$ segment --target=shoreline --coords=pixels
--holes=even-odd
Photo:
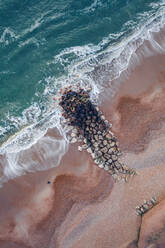
[[[102,44],[106,44],[106,40],[99,43],[98,47],[101,49],[95,47],[96,51],[99,51],[98,55],[94,56],[94,59],[98,60],[98,68],[94,63],[93,66],[94,70],[89,70],[86,68],[84,63],[88,63],[91,59],[95,50],[90,52],[87,61],[82,61],[69,70],[74,71],[76,73],[71,73],[68,78],[59,78],[58,80],[62,88],[70,85],[68,81],[69,81],[73,75],[73,81],[71,81],[71,86],[73,83],[76,87],[77,81],[82,81],[82,87],[86,84],[84,78],[90,82],[86,83],[93,87],[93,94],[99,93],[99,82],[101,86],[101,91],[105,88],[107,83],[108,79],[104,78],[104,69],[107,67],[108,70],[111,70],[118,74],[114,77],[117,79],[110,80],[117,83],[120,79],[125,73],[127,74],[131,67],[136,67],[139,62],[135,60],[140,60],[140,55],[138,58],[134,58],[134,56],[141,47],[145,47],[144,43],[148,42],[149,49],[145,51],[142,57],[153,55],[156,52],[164,53],[163,44],[162,40],[164,40],[164,29],[165,25],[163,20],[164,18],[163,12],[159,12],[155,17],[150,19],[148,22],[139,29],[138,29],[127,38],[116,44],[113,48],[113,45],[106,49],[105,54],[106,60],[102,59],[103,55],[101,50]],[[10,139],[14,145],[20,141],[19,145],[18,150],[20,150],[21,143],[23,146],[22,136],[26,134],[22,130],[28,131],[27,133],[27,138],[32,139],[32,145],[34,144],[44,136],[45,132],[46,131],[40,130],[40,134],[38,134],[32,138],[34,131],[38,132],[38,130],[32,130],[40,123],[34,123],[29,125],[29,123],[23,124],[22,129],[17,132],[12,134],[8,139],[3,142],[0,148],[1,152],[4,153],[4,148],[6,149],[9,144],[10,147]],[[56,105],[52,103],[52,99],[50,101],[49,116],[45,115],[43,119],[47,119],[51,118],[53,114],[51,109]],[[108,71],[105,71],[109,78],[111,78],[112,73],[108,73]],[[87,72],[81,75],[81,68]],[[48,98],[52,98],[53,98],[51,90]],[[94,77],[96,76],[101,77],[97,83],[97,78]],[[24,147],[28,149],[30,145],[29,143]],[[65,55],[65,51],[61,51],[61,55]],[[125,66],[119,70],[120,65]],[[155,46],[155,41],[158,43],[156,48]],[[45,90],[49,93],[49,88]],[[31,106],[26,111],[30,111]],[[26,120],[19,120],[24,122]],[[14,136],[16,139],[12,140]],[[45,130],[46,126],[43,125]],[[75,47],[71,47],[71,51],[72,49]],[[97,73],[97,68],[98,70],[98,76]],[[88,79],[88,74],[90,75]],[[11,153],[11,148],[9,150]],[[89,45],[90,50],[90,44]]]
[[[74,248],[82,248],[86,247],[95,248],[105,247],[122,248],[135,248],[137,244],[142,248],[151,245],[165,245],[164,234],[161,223],[165,224],[164,210],[165,186],[165,127],[164,123],[165,115],[164,105],[165,83],[165,55],[158,54],[146,58],[135,68],[129,71],[127,78],[123,75],[115,82],[119,86],[115,95],[110,99],[111,91],[107,89],[100,96],[102,100],[99,107],[107,119],[113,124],[112,129],[119,142],[119,146],[123,152],[122,161],[139,172],[126,183],[122,181],[114,182],[113,178],[105,171],[95,166],[93,160],[86,151],[80,153],[77,149],[77,144],[71,144],[60,162],[60,166],[44,171],[39,171],[21,176],[9,181],[0,190],[0,219],[1,223],[0,232],[0,246],[7,248],[12,244],[12,248],[37,248],[41,247]],[[156,205],[144,215],[140,216],[136,215],[136,207],[144,203],[144,199],[149,200],[156,196]],[[32,150],[33,157],[44,164],[48,161],[41,146],[39,151]],[[56,159],[52,156],[48,159],[51,164],[55,163]],[[54,137],[54,132],[49,130],[47,137]],[[160,233],[159,238],[155,239],[156,233]],[[21,159],[29,159],[31,152],[26,157]],[[157,220],[157,226],[153,225]]]

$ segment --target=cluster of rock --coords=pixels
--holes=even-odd
[[[142,215],[148,211],[152,208],[154,207],[152,206],[155,206],[157,202],[155,197],[152,197],[151,200],[146,201],[145,199],[144,202],[142,205],[136,207],[136,211],[137,215],[141,216]]]
[[[110,130],[112,125],[107,121],[103,115],[99,110],[96,105],[91,102],[89,94],[90,90],[84,90],[81,88],[77,91],[72,90],[67,88],[68,89],[64,89],[63,93],[60,99],[59,104],[62,108],[62,114],[67,122],[68,125],[70,125],[72,130],[70,143],[83,142],[82,146],[78,146],[78,150],[81,151],[85,148],[89,154],[90,153],[94,161],[98,166],[98,167],[103,168],[110,173],[117,179],[116,174],[130,175],[135,174],[135,171],[123,165],[119,160],[119,156],[121,155],[116,138]]]

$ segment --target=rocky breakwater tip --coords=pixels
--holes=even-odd
[[[119,149],[117,140],[115,136],[111,130],[112,124],[107,121],[104,116],[95,104],[91,102],[90,95],[90,87],[86,90],[80,88],[77,90],[75,90],[70,87],[61,91],[62,95],[59,99],[59,104],[62,109],[62,114],[65,120],[70,127],[71,131],[70,136],[70,142],[73,143],[80,142],[81,145],[77,147],[79,151],[86,149],[88,153],[92,156],[94,162],[98,167],[103,169],[112,175],[115,180],[123,179],[128,182],[129,177],[136,174],[135,170],[129,168],[120,161],[121,153]]]
[[[144,200],[144,203],[136,207],[136,211],[137,215],[141,216],[147,212],[157,204],[157,199],[156,197],[152,197],[151,200]]]

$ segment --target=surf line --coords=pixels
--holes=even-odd
[[[95,104],[92,103],[90,99],[90,94],[91,88],[85,89],[80,88],[77,90],[75,90],[70,87],[61,90],[62,94],[59,100],[59,105],[62,109],[62,115],[67,123],[71,127],[70,142],[71,143],[81,142],[81,146],[77,146],[79,151],[86,150],[91,155],[93,159],[95,164],[100,168],[102,168],[112,175],[113,178],[117,181],[121,179],[127,182],[130,177],[137,174],[134,169],[129,168],[120,161],[120,156],[122,155],[119,148],[117,140],[115,136],[111,131],[112,124],[107,121],[102,113]],[[54,100],[58,100],[55,97]]]

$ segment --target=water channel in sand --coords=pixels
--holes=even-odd
[[[107,82],[107,86],[100,96],[101,101],[99,107],[106,117],[113,125],[112,130],[118,139],[120,148],[123,152],[122,160],[128,167],[136,169],[138,174],[130,178],[127,183],[123,181],[115,182],[110,174],[94,165],[93,160],[86,151],[78,152],[77,143],[69,145],[69,149],[60,162],[60,166],[45,171],[30,173],[7,182],[0,191],[0,248],[37,248],[41,247],[46,248],[82,248],[87,247],[94,248],[127,248],[165,247],[164,232],[165,218],[164,214],[165,180],[165,108],[165,55],[160,51],[155,51],[147,40],[137,51],[138,65],[135,66],[133,57],[129,69],[121,74],[119,78],[111,82]],[[157,204],[145,214],[139,217],[136,213],[136,206],[141,205],[145,199],[149,200],[154,196],[157,200]],[[40,162],[41,158],[36,143],[31,149],[27,156],[33,154],[34,158]],[[155,34],[155,39],[161,47],[164,40],[164,32],[162,29],[159,34]],[[60,137],[57,131],[52,129],[45,135],[51,138]],[[42,163],[46,165],[48,157],[40,151],[42,155]],[[56,163],[52,155],[48,160],[51,164]],[[5,161],[2,157],[1,164]]]

